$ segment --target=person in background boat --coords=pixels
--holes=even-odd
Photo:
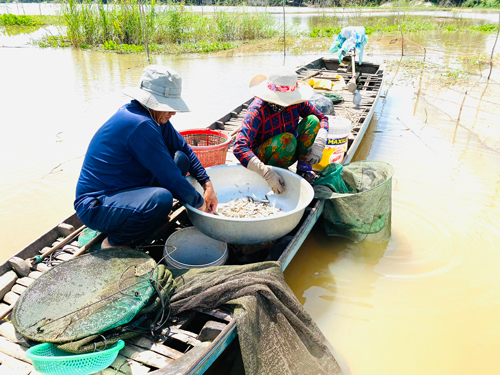
[[[218,201],[208,174],[197,157],[181,135],[176,131],[170,121],[171,117],[178,112],[188,112],[189,108],[181,97],[182,79],[173,69],[159,65],[150,65],[143,70],[139,86],[126,88],[122,93],[133,98],[129,103],[121,107],[95,134],[89,145],[83,164],[77,185],[74,206],[78,216],[87,227],[108,234],[100,248],[115,247],[134,247],[145,240],[167,219],[172,207],[174,198],[208,213],[214,213],[217,207]],[[188,172],[200,183],[204,190],[204,196],[200,195],[185,177]]]
[[[249,106],[241,127],[236,135],[233,153],[242,165],[262,176],[274,192],[278,194],[285,190],[284,180],[276,170],[267,166],[274,166],[286,169],[297,161],[297,173],[312,183],[316,177],[311,166],[321,160],[328,133],[328,119],[309,100],[313,94],[313,89],[308,85],[299,81],[295,71],[285,67],[280,67],[272,71],[268,76],[258,75],[251,80],[249,87],[255,98]]]

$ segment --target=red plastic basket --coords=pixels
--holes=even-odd
[[[231,139],[228,134],[220,130],[202,129],[189,129],[191,130],[180,131],[180,133],[191,147],[205,169],[212,166],[225,164],[227,152]]]

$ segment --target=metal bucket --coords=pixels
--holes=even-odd
[[[186,204],[188,215],[193,225],[203,233],[210,237],[226,243],[238,245],[257,244],[278,239],[289,233],[298,225],[307,207],[313,199],[314,191],[311,185],[304,179],[298,175],[286,169],[272,167],[285,180],[286,190],[281,194],[273,194],[264,178],[242,166],[243,165],[221,165],[207,168],[207,172],[217,194],[219,203],[225,203],[237,198],[244,198],[249,195],[260,199],[266,197],[278,208],[283,209],[280,214],[267,218],[232,218],[206,213]],[[193,177],[189,175],[188,180],[203,197],[204,190]]]
[[[170,267],[178,269],[198,268],[214,266],[224,265],[228,257],[228,251],[226,243],[213,239],[205,235],[194,227],[189,227],[178,230],[170,235],[165,244],[164,251],[165,261]]]

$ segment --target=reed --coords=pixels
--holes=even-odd
[[[184,44],[188,43],[202,49],[221,48],[229,42],[269,38],[278,34],[278,27],[269,14],[240,11],[227,11],[219,10],[212,14],[199,14],[186,10],[183,4],[171,4],[160,7],[156,5],[154,0],[143,6],[145,22],[141,22],[141,10],[137,0],[117,0],[104,5],[102,1],[94,3],[90,0],[84,0],[80,3],[76,0],[65,0],[62,13],[67,29],[67,37],[73,46],[79,46],[83,45],[102,46],[108,42],[112,42],[116,45],[124,44],[131,45],[142,45],[144,41],[144,35],[148,35],[148,44],[155,45],[174,44]]]

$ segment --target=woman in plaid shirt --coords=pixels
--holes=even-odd
[[[313,94],[312,88],[308,85],[298,81],[297,73],[289,68],[282,67],[270,73],[268,77],[261,75],[254,77],[250,83],[250,89],[255,98],[249,107],[241,127],[236,136],[233,152],[242,165],[262,176],[274,192],[278,194],[285,190],[284,181],[276,170],[267,166],[287,168],[297,161],[297,173],[312,182],[316,176],[312,170],[312,165],[318,163],[321,159],[328,132],[328,119],[308,101]]]

